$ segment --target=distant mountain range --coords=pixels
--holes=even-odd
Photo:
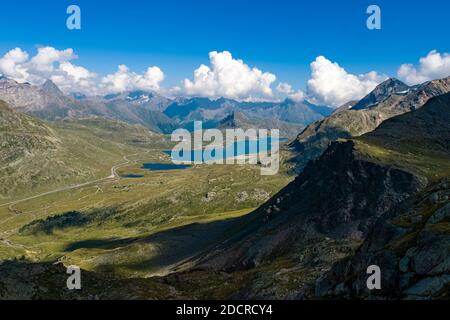
[[[108,95],[101,97],[87,97],[81,94],[64,95],[52,81],[48,80],[41,86],[34,86],[27,83],[18,83],[12,79],[0,78],[0,98],[18,111],[23,112],[48,120],[85,117],[91,115],[124,121],[133,124],[142,124],[154,132],[170,133],[177,128],[184,128],[191,129],[194,121],[203,121],[205,128],[217,128],[227,122],[223,121],[235,112],[243,114],[250,121],[246,123],[256,128],[279,129],[283,135],[292,136],[297,134],[303,127],[332,113],[333,109],[323,106],[316,106],[306,101],[298,102],[288,99],[281,102],[239,102],[234,100],[222,98],[215,100],[204,98],[179,98],[172,100],[151,92],[135,91]]]
[[[99,116],[110,119],[114,119],[123,121],[133,124],[140,124],[145,126],[151,130],[157,132],[169,132],[175,128],[175,123],[158,110],[163,104],[167,103],[165,99],[159,96],[147,94],[144,99],[143,94],[139,95],[135,92],[119,95],[104,97],[86,97],[78,94],[72,95],[66,95],[60,91],[58,87],[50,80],[46,81],[42,86],[34,86],[27,83],[19,83],[11,79],[3,78],[0,81],[0,99],[6,101],[13,109],[47,120],[74,119],[89,116]]]
[[[231,129],[240,128],[245,130],[253,128],[275,128],[280,130],[280,135],[286,137],[293,137],[300,131],[305,127],[300,124],[296,124],[279,120],[275,118],[263,118],[254,116],[252,117],[244,112],[238,111],[232,111],[230,115],[219,121],[217,127],[220,129]]]
[[[321,118],[332,113],[333,109],[322,106],[316,106],[305,101],[299,102],[287,99],[281,102],[240,102],[233,100],[223,98],[216,100],[211,100],[207,98],[191,98],[189,99],[181,99],[169,105],[164,112],[165,115],[176,121],[183,127],[191,129],[193,121],[203,121],[207,128],[212,128],[219,127],[224,128],[228,122],[227,119],[231,116],[240,114],[240,119],[246,118],[244,128],[256,128],[279,129],[282,135],[292,136],[295,131],[301,129],[306,125]],[[236,126],[238,121],[234,121],[232,127]]]

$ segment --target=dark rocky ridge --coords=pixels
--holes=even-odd
[[[450,293],[450,183],[448,179],[449,167],[442,181],[434,182],[423,192],[405,201],[379,218],[370,231],[364,243],[354,256],[334,265],[331,271],[317,281],[316,295],[320,297],[372,298],[413,299],[448,298]],[[447,158],[447,168],[450,162],[450,93],[431,99],[422,109],[387,120],[376,130],[361,138],[366,141],[394,149],[404,150],[409,149],[419,153],[441,154]],[[380,266],[382,273],[382,290],[368,291],[366,284],[366,268],[373,264]]]
[[[366,160],[355,150],[353,142],[333,143],[328,150],[316,161],[311,162],[297,178],[267,203],[252,214],[246,227],[236,233],[234,237],[199,259],[198,267],[217,270],[236,270],[254,267],[277,254],[289,249],[295,243],[325,237],[336,239],[351,239],[357,241],[364,239],[368,232],[370,226],[379,216],[417,192],[423,187],[423,180],[408,172],[395,168],[382,166]]]

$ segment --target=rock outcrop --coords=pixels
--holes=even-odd
[[[354,256],[334,265],[331,271],[327,273],[317,281],[315,292],[317,297],[327,298],[394,299],[448,299],[450,295],[450,191],[450,184],[447,180],[432,186],[418,196],[408,200],[379,219],[372,229],[364,243]],[[369,265],[378,265],[381,270],[381,290],[368,290],[366,283],[367,277],[366,270]]]

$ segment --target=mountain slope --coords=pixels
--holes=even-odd
[[[359,110],[368,108],[377,104],[388,97],[393,94],[404,94],[409,93],[410,87],[398,80],[394,78],[390,78],[379,85],[371,92],[361,100],[352,107],[353,110]]]
[[[121,161],[124,155],[145,151],[150,145],[161,142],[161,137],[140,126],[133,126],[126,123],[97,118],[58,122],[45,122],[34,118],[28,115],[14,111],[6,103],[0,102],[0,145],[2,146],[0,154],[0,198],[10,199],[55,189],[62,186],[89,181],[108,176],[111,172],[111,167]]]
[[[319,298],[372,299],[448,299],[450,294],[450,268],[448,262],[450,258],[450,203],[449,199],[450,191],[450,181],[445,180],[431,186],[417,196],[406,201],[380,218],[374,225],[365,241],[355,254],[335,264],[330,270],[317,280],[315,288],[315,296]],[[378,265],[381,270],[381,290],[368,290],[366,284],[367,279],[366,270],[369,265]]]
[[[299,171],[303,169],[309,160],[317,158],[328,146],[330,142],[335,141],[340,138],[347,138],[359,136],[375,129],[385,120],[398,115],[415,110],[421,107],[431,98],[446,93],[450,91],[450,76],[444,79],[431,81],[423,84],[406,94],[403,93],[399,94],[395,90],[403,88],[397,81],[393,80],[385,82],[378,87],[362,101],[372,101],[374,96],[378,99],[385,98],[373,107],[357,110],[351,109],[334,113],[330,116],[324,119],[307,126],[305,130],[298,135],[296,140],[291,145],[297,154],[293,160],[296,164]],[[392,93],[386,97],[380,94],[380,92]],[[388,88],[389,84],[393,86]]]
[[[5,102],[0,100],[0,137],[1,145],[0,160],[2,164],[13,162],[24,156],[31,154],[39,150],[56,150],[59,146],[61,142],[56,136],[55,132],[48,126],[44,123],[38,120],[20,113],[14,112]]]
[[[181,120],[186,117],[192,112],[199,109],[206,110],[213,110],[227,108],[235,108],[239,103],[233,100],[223,98],[215,100],[211,100],[208,98],[194,97],[196,98],[185,99],[181,99],[169,105],[164,112],[164,114],[171,118],[175,118]]]
[[[450,93],[432,99],[421,109],[386,121],[377,130],[362,137],[358,140],[402,154],[412,154],[423,161],[413,164],[407,155],[398,161],[409,169],[427,175],[431,183],[427,189],[381,216],[371,229],[367,238],[355,255],[334,265],[332,270],[318,280],[316,288],[316,296],[334,296],[350,298],[400,298],[417,299],[442,298],[447,299],[450,293],[450,268],[448,262],[450,258],[450,179]],[[365,269],[372,264],[378,265],[382,271],[382,290],[369,291],[365,284]],[[390,156],[384,156],[384,161],[393,162]],[[436,170],[438,163],[440,168]]]
[[[280,130],[280,137],[287,137],[294,136],[297,132],[303,128],[304,126],[282,121],[276,119],[264,118],[251,117],[247,116],[244,112],[232,112],[231,114],[220,121],[218,125],[218,129],[233,129],[240,128],[244,130],[251,129],[259,129],[261,128],[276,129]]]
[[[399,203],[422,188],[423,181],[410,173],[393,168],[385,167],[367,160],[356,151],[352,142],[335,143],[315,162],[310,163],[296,179],[268,202],[252,214],[253,220],[222,247],[218,247],[215,251],[202,258],[201,263],[208,267],[229,270],[253,267],[268,259],[277,252],[282,252],[294,244],[325,236],[335,239],[348,239],[361,240],[366,234],[371,223],[388,209]]]
[[[160,111],[154,109],[146,104],[135,104],[132,102],[122,99],[116,99],[104,102],[106,111],[97,115],[127,122],[133,124],[139,124],[145,126],[153,131],[163,133],[170,133],[177,128],[177,123],[169,118]]]
[[[394,117],[384,122],[374,131],[362,136],[360,140],[373,144],[380,145],[386,148],[402,150],[407,148],[412,149],[422,149],[427,152],[443,153],[447,155],[450,151],[450,130],[449,126],[450,120],[450,92],[433,98],[426,103],[424,107],[415,111],[398,117]]]
[[[59,89],[50,81],[45,82],[42,87],[34,86],[28,83],[20,83],[4,77],[0,79],[0,99],[6,102],[13,108],[19,111],[35,115],[42,118],[60,118],[69,116],[78,109],[79,109],[72,99],[63,95]]]
[[[350,109],[360,101],[355,100],[351,100],[335,109],[332,113],[337,113],[343,111],[348,111]]]
[[[324,111],[319,109],[315,110],[315,106],[305,101],[301,102],[297,102],[290,99],[286,99],[280,103],[278,103],[269,108],[265,108],[263,111],[257,108],[246,109],[247,114],[253,114],[256,116],[262,116],[266,118],[271,118],[287,122],[304,125],[307,125],[315,121],[323,118],[323,114],[319,113]]]
[[[118,100],[125,101],[135,106],[142,106],[146,109],[163,112],[172,102],[170,99],[164,97],[153,92],[147,92],[140,90],[134,91],[127,92],[117,95],[113,95],[113,99],[105,97],[104,96],[104,100]]]
[[[311,161],[304,170],[295,180],[256,211],[242,219],[240,227],[233,229],[235,235],[192,260],[194,270],[237,272],[250,272],[255,269],[254,274],[259,274],[271,266],[278,265],[283,261],[290,261],[290,267],[282,273],[292,281],[296,280],[302,284],[289,292],[298,298],[312,297],[314,293],[314,281],[331,268],[332,263],[352,255],[353,250],[367,237],[380,237],[373,241],[378,244],[386,234],[373,231],[372,227],[377,220],[390,212],[394,212],[417,195],[431,195],[424,187],[432,188],[441,178],[450,177],[450,151],[448,142],[450,135],[450,93],[431,99],[422,109],[390,119],[372,133],[350,141],[333,143],[318,160]],[[352,279],[346,272],[353,263],[335,269],[342,273],[338,281],[329,281],[319,287],[320,294],[327,294],[344,279]],[[448,201],[448,191],[438,191],[437,195],[429,197],[435,201]],[[245,297],[260,297],[254,286],[240,293]],[[423,242],[424,248],[431,243],[441,249],[438,236]],[[427,209],[419,209],[413,215],[428,216]],[[448,252],[436,259],[445,264]],[[270,281],[261,273],[258,281]],[[363,268],[363,264],[356,263],[355,268]],[[355,274],[364,274],[361,270],[356,269]],[[270,298],[272,293],[267,293],[265,298]],[[448,227],[442,224],[438,230]],[[433,212],[440,207],[433,207]]]

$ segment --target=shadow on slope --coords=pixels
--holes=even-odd
[[[101,251],[100,255],[95,258],[95,270],[105,272],[117,272],[121,273],[138,272],[148,272],[154,274],[167,274],[180,264],[195,257],[205,251],[210,250],[217,246],[226,244],[229,239],[236,240],[237,237],[243,237],[252,232],[256,226],[256,220],[259,214],[255,213],[243,216],[211,222],[191,224],[160,231],[148,236],[123,238],[90,239],[73,242],[64,247],[64,252],[82,254],[90,250]]]

